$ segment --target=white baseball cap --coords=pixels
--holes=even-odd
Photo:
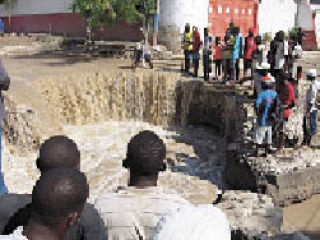
[[[315,69],[308,69],[306,72],[306,76],[309,77],[315,77],[313,78],[317,77],[317,70]]]
[[[264,62],[259,65],[258,63],[257,68],[257,69],[262,70],[260,69],[265,69],[269,70],[270,68],[270,64],[269,64],[265,62]]]

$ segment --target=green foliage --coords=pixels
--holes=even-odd
[[[263,36],[263,40],[269,42],[273,41],[272,40],[272,35],[269,31],[269,33],[264,33]]]
[[[115,19],[115,15],[112,10],[112,0],[74,0],[73,5],[72,3],[73,12],[77,13],[86,19],[89,26],[92,29],[99,27],[103,22],[111,22]]]
[[[105,24],[109,25],[113,25],[117,23],[126,22],[128,23],[143,22],[147,21],[152,14],[154,14],[155,8],[155,0],[74,0],[72,6],[73,12],[79,13],[82,17],[86,18],[89,26],[92,29],[99,27]]]

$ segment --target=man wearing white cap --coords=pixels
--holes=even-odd
[[[270,77],[272,78],[271,74],[269,72],[270,68],[270,64],[264,62],[260,64],[257,64],[256,69],[257,70],[253,72],[254,88],[255,93],[254,96],[257,97],[258,95],[262,90],[261,84],[262,80],[260,80],[264,77]]]
[[[304,138],[303,145],[305,145],[310,146],[312,138],[312,136],[316,135],[317,131],[317,112],[319,107],[320,109],[320,92],[319,94],[320,86],[320,82],[316,80],[317,74],[317,73],[316,69],[309,69],[306,74],[307,76],[307,80],[311,81],[311,85],[306,94],[305,108],[304,125]]]

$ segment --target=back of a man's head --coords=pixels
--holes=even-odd
[[[55,169],[47,171],[43,173],[33,189],[32,196],[32,215],[36,217],[40,223],[46,226],[54,227],[64,223],[70,216],[72,213],[74,218],[78,219],[82,212],[85,202],[89,195],[89,187],[85,175],[77,170],[73,169],[69,169],[55,168]]]
[[[71,139],[65,136],[53,136],[42,144],[40,148],[39,158],[37,160],[37,166],[41,172],[53,169],[54,168],[72,168],[80,170],[80,152],[75,142]]]
[[[131,173],[141,176],[153,176],[158,175],[159,172],[165,170],[165,165],[164,161],[166,154],[166,147],[162,140],[154,133],[150,131],[142,131],[131,139],[128,145],[127,152],[127,157],[124,163],[124,167],[129,168]]]

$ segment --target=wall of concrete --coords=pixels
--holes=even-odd
[[[272,35],[281,30],[286,31],[292,29],[295,25],[295,21],[297,13],[297,4],[295,0],[262,0],[259,9],[258,21],[259,23],[259,31],[261,34],[266,33],[272,33]]]

